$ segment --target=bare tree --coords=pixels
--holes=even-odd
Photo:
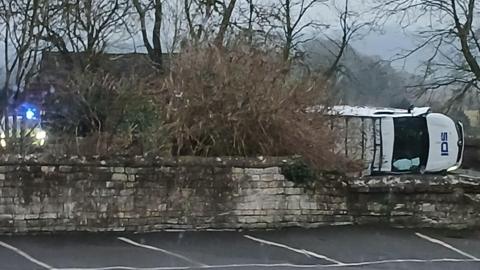
[[[4,56],[2,65],[4,66],[4,82],[1,91],[1,104],[2,108],[1,113],[3,124],[3,133],[7,141],[15,139],[19,130],[21,134],[20,139],[25,138],[24,129],[17,125],[17,118],[14,110],[10,112],[9,110],[11,105],[16,105],[19,94],[32,78],[40,49],[41,45],[36,36],[44,30],[37,23],[39,17],[42,12],[42,0],[36,0],[10,1],[0,0],[0,23],[4,28],[3,40]],[[12,120],[11,127],[9,122],[10,116]]]
[[[380,22],[384,23],[396,18],[403,27],[415,32],[420,41],[417,47],[398,55],[397,59],[406,59],[414,56],[419,52],[431,51],[430,55],[423,64],[424,75],[422,83],[414,86],[421,89],[420,95],[430,90],[443,89],[456,90],[450,101],[460,100],[468,93],[480,91],[478,84],[480,77],[480,64],[477,59],[480,55],[479,26],[474,17],[479,14],[480,8],[478,1],[474,0],[391,0],[379,2],[378,7]]]
[[[130,10],[129,0],[67,0],[63,1],[57,0],[53,1],[45,1],[48,13],[41,17],[40,23],[46,28],[46,32],[41,38],[47,42],[58,51],[66,53],[71,52],[85,52],[89,54],[93,54],[103,52],[110,42],[112,42],[111,38],[122,33],[124,29],[125,17],[129,14]]]
[[[235,0],[230,0],[228,4],[228,5],[224,2],[226,1],[221,2],[222,11],[221,12],[221,18],[222,18],[220,23],[218,32],[215,39],[215,44],[218,46],[222,46],[224,41],[225,35],[229,26],[230,26],[230,21],[237,1]]]
[[[239,2],[238,13],[238,19],[232,23],[246,38],[249,44],[253,44],[254,40],[259,37],[265,37],[275,27],[271,27],[276,23],[272,22],[277,19],[272,15],[272,7],[264,4],[264,2],[260,0],[247,0]]]
[[[163,23],[164,27],[162,27],[162,40],[167,52],[169,53],[173,53],[178,50],[182,40],[184,39],[184,35],[185,25],[183,5],[184,0],[171,0],[173,1],[168,1],[165,5],[163,16]]]
[[[372,23],[368,21],[362,21],[360,17],[361,15],[350,10],[350,5],[349,0],[344,0],[342,8],[335,7],[339,15],[339,23],[341,34],[340,41],[327,35],[327,39],[336,47],[334,51],[330,51],[334,58],[329,68],[326,69],[323,76],[327,79],[331,79],[335,75],[339,69],[340,62],[346,50],[349,45],[351,40],[358,35],[360,30],[370,25]]]
[[[163,11],[163,0],[146,1],[145,3],[139,0],[131,0],[134,6],[138,15],[140,22],[142,37],[144,45],[150,58],[159,69],[161,69],[163,64],[162,57],[163,53],[162,48],[161,31],[162,27]],[[153,12],[153,26],[151,31],[152,35],[152,41],[150,42],[147,30],[147,12]]]
[[[35,38],[42,30],[36,22],[41,10],[41,0],[8,1],[0,0],[0,19],[4,27],[3,43],[4,51],[4,61],[5,77],[3,89],[7,89],[13,85],[16,89],[20,89],[24,85],[26,77],[30,74],[30,70],[32,63],[36,62],[40,45],[38,40]]]
[[[198,43],[200,41],[206,41],[213,37],[214,43],[218,46],[223,44],[227,32],[232,23],[232,19],[237,2],[237,0],[184,0],[184,7],[185,17],[187,22],[189,34],[194,43]]]
[[[309,38],[305,38],[305,30],[314,27],[318,27],[323,25],[317,20],[311,19],[305,22],[305,18],[309,11],[318,5],[326,2],[326,0],[281,0],[280,3],[274,3],[272,7],[274,14],[272,14],[278,21],[274,23],[274,27],[280,27],[282,30],[282,34],[284,41],[282,52],[283,58],[286,62],[289,60],[294,50],[301,44],[311,39]]]

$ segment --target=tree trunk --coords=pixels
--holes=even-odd
[[[226,7],[220,26],[219,31],[215,40],[216,47],[220,47],[224,45],[223,44],[226,32],[227,31],[230,24],[231,17],[236,4],[236,0],[230,0],[228,7]]]

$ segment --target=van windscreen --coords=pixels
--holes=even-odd
[[[402,117],[400,118],[394,118],[394,129],[395,133],[394,138],[394,147],[392,165],[392,170],[397,172],[408,171],[419,171],[421,167],[425,167],[428,159],[429,145],[429,138],[426,117]]]

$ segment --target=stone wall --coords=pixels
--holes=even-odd
[[[346,198],[342,190],[336,188],[336,181],[321,181],[309,188],[297,187],[280,173],[279,160],[235,160],[188,158],[182,160],[126,161],[88,161],[77,159],[51,162],[34,160],[18,162],[5,160],[0,168],[0,232],[9,233],[63,231],[147,231],[167,229],[200,229],[273,228],[289,226],[307,226],[351,222],[351,218],[347,213]]]
[[[109,161],[95,160],[91,161],[76,158],[63,160],[2,160],[0,167],[0,233],[87,231],[150,231],[168,229],[231,229],[248,228],[255,229],[289,227],[293,226],[314,227],[325,225],[384,222],[396,226],[470,227],[480,225],[480,187],[478,182],[468,179],[449,177],[381,177],[349,180],[336,177],[323,176],[312,184],[299,185],[287,180],[281,172],[282,159],[213,159],[187,158],[179,160],[123,160]]]
[[[350,181],[349,190],[349,211],[357,224],[388,224],[401,227],[433,227],[459,229],[476,227],[480,226],[480,179],[471,178],[457,175],[441,176],[429,175],[368,177]]]

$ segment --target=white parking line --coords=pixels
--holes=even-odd
[[[329,261],[330,262],[340,265],[344,264],[343,263],[334,259],[328,257],[324,255],[319,254],[303,249],[299,249],[291,247],[288,246],[283,244],[277,243],[270,241],[257,238],[252,236],[246,235],[244,235],[244,237],[254,241],[269,245],[278,247],[282,248],[298,253],[305,255],[308,257],[313,257]]]
[[[195,261],[184,256],[167,250],[152,246],[148,245],[141,244],[130,239],[123,237],[119,237],[116,239],[118,239],[132,245],[143,248],[147,249],[161,252],[166,254],[183,260],[193,264],[197,266],[208,266],[208,265]]]
[[[326,268],[324,269],[333,268],[346,268],[359,266],[363,266],[387,264],[412,263],[420,264],[425,263],[460,263],[471,262],[480,263],[480,260],[462,259],[433,259],[429,260],[413,259],[399,259],[393,260],[387,260],[373,261],[353,263],[335,264],[323,265],[319,264],[311,265],[302,265],[286,263],[276,264],[239,264],[219,265],[201,266],[197,267],[193,266],[181,267],[168,267],[146,268],[121,267],[123,266],[97,268],[65,268],[53,269],[56,270],[177,270],[200,269],[224,269],[247,268],[255,267],[264,268],[296,268],[313,269]]]
[[[50,270],[54,269],[53,267],[49,265],[34,258],[23,251],[2,241],[0,241],[0,246],[1,246],[12,251],[25,258],[31,262],[40,266],[46,269],[50,269]]]
[[[445,247],[461,255],[476,261],[480,260],[480,259],[468,253],[456,248],[449,244],[437,239],[427,236],[417,232],[415,235],[421,238],[431,242]]]

